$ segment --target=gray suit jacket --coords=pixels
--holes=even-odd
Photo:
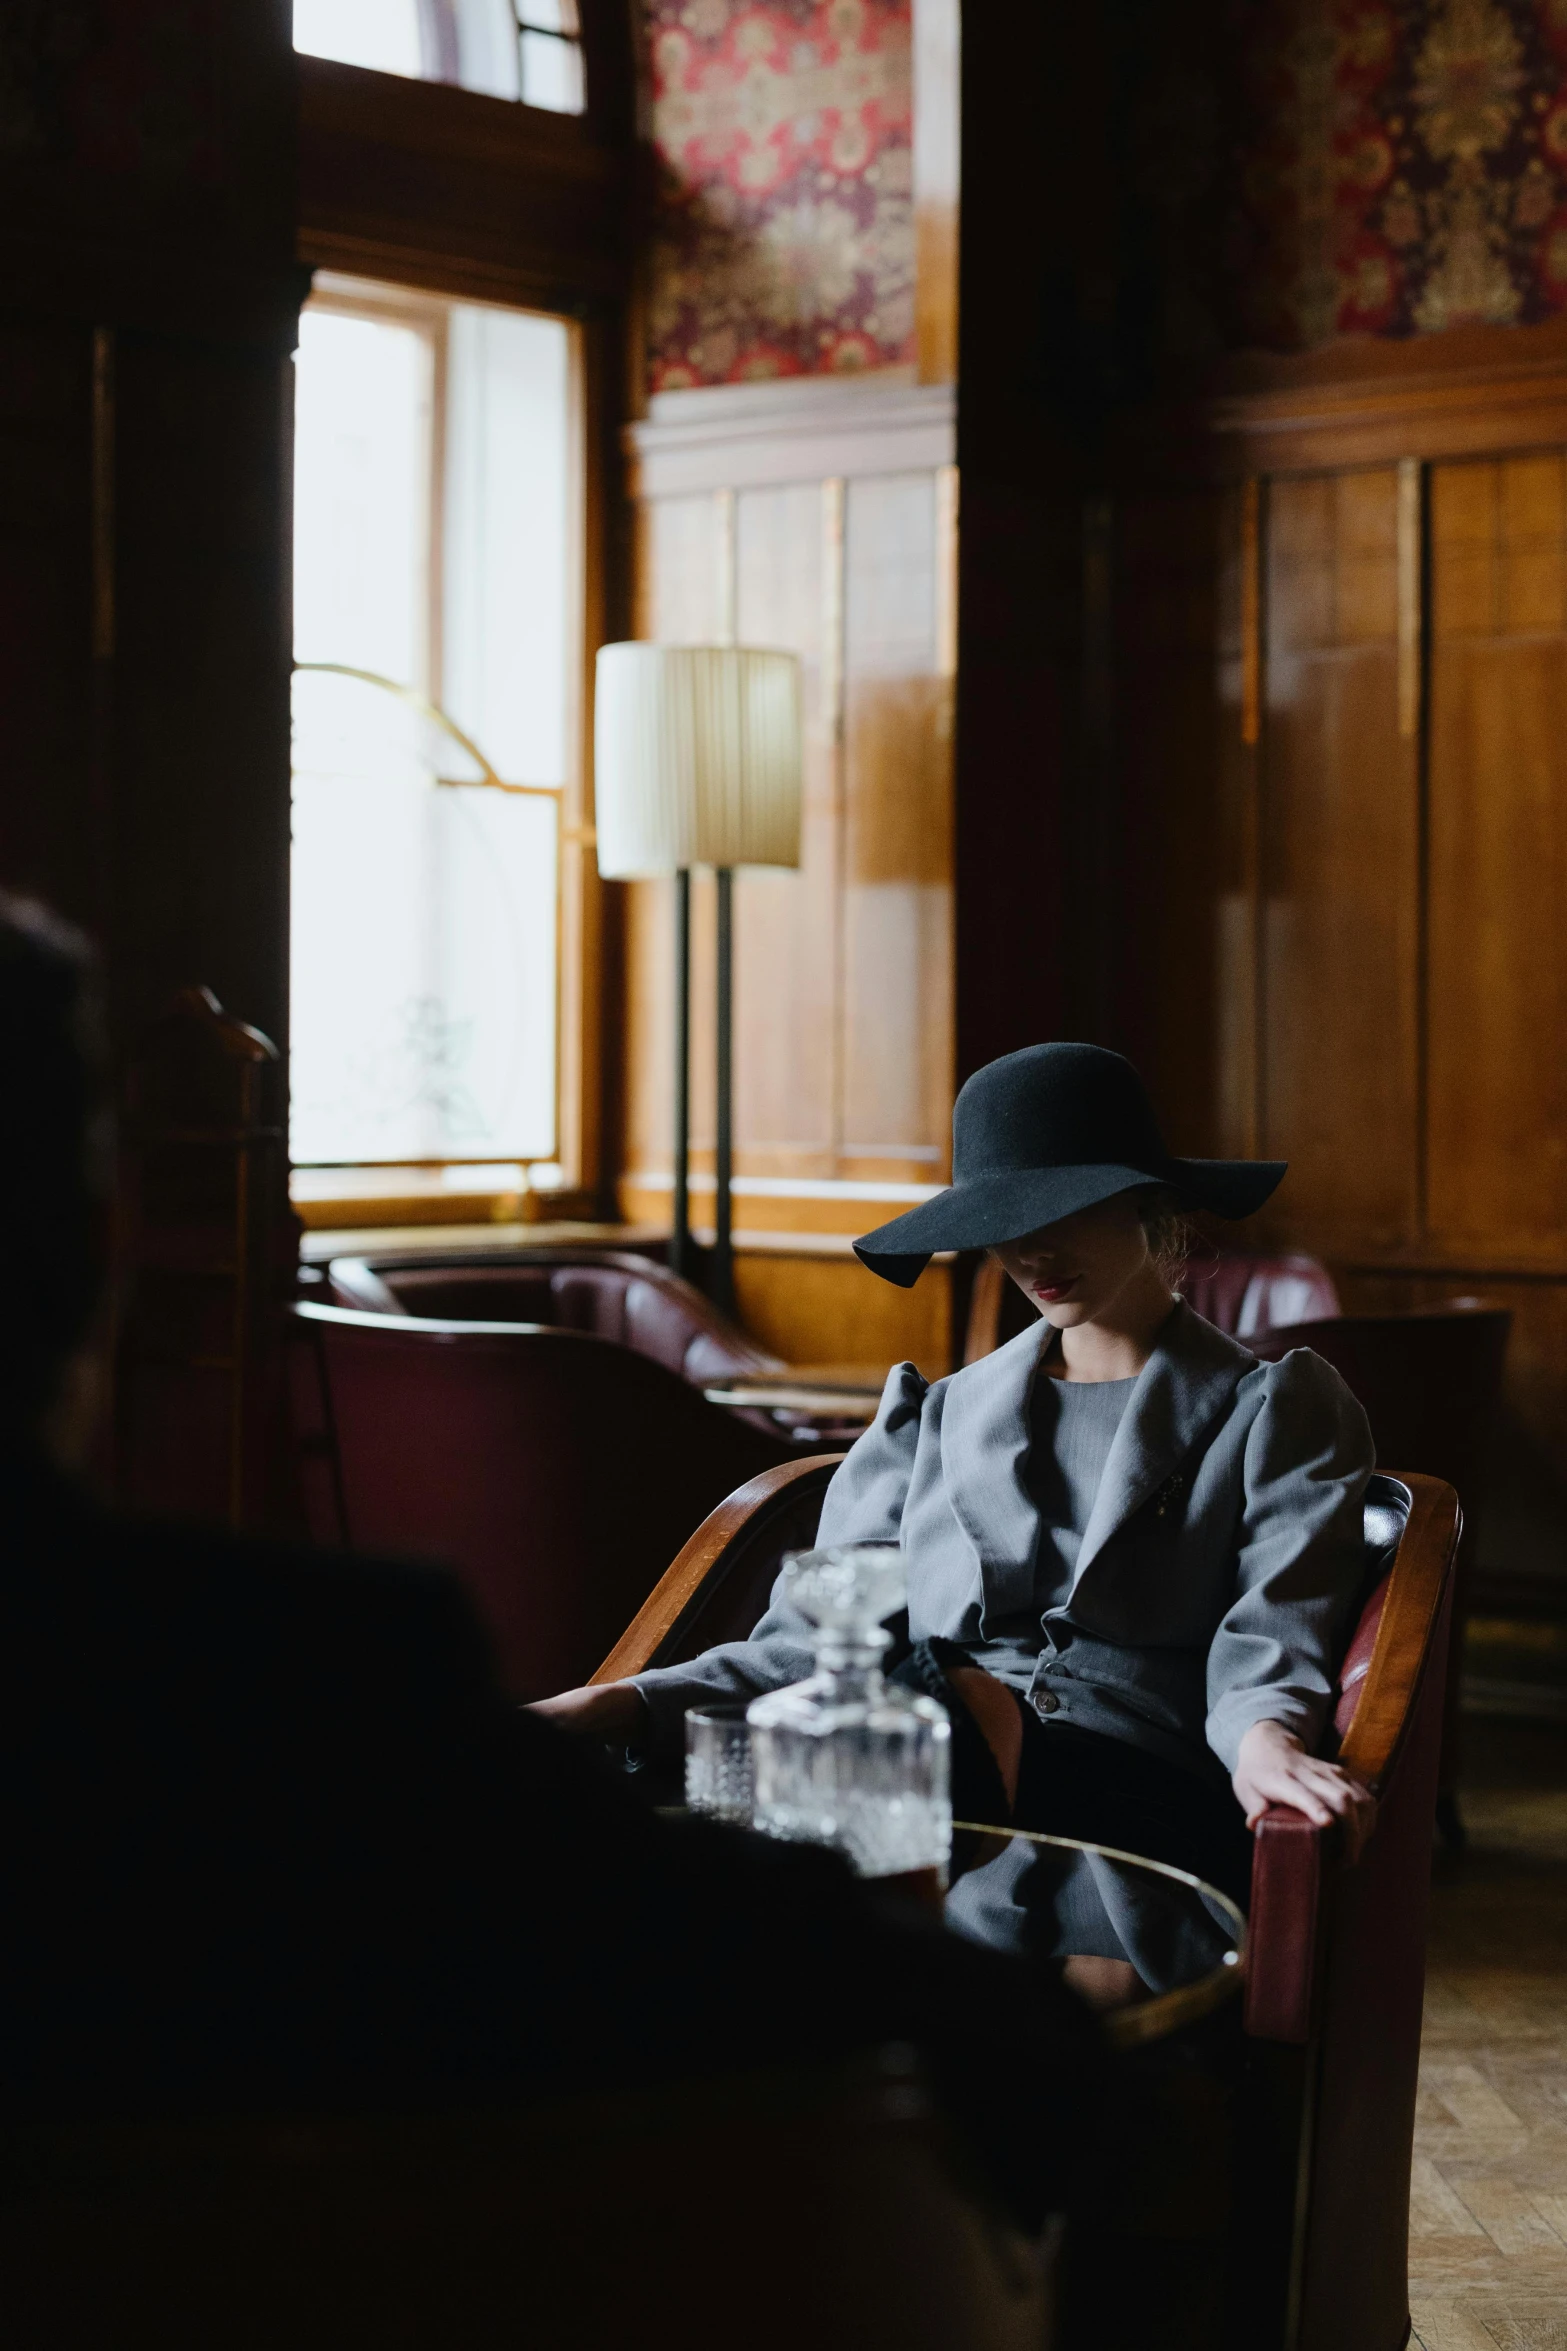
[[[1375,1453],[1364,1412],[1329,1364],[1303,1348],[1267,1365],[1184,1306],[1175,1308],[1137,1382],[1111,1448],[1066,1601],[1039,1618],[1040,1653],[1029,1695],[1040,1714],[1113,1735],[1197,1773],[1233,1770],[1241,1736],[1258,1719],[1277,1719],[1314,1746],[1329,1714],[1335,1659],[1364,1574],[1362,1501]],[[987,1638],[1031,1609],[1040,1523],[1024,1477],[1030,1436],[1029,1396],[1050,1332],[1040,1323],[980,1362],[930,1384],[907,1362],[890,1373],[876,1420],[842,1462],[825,1499],[819,1542],[899,1540],[907,1557],[907,1640],[943,1636],[967,1646],[982,1665]],[[754,1693],[806,1677],[813,1663],[808,1628],[776,1593],[751,1639],[636,1678],[653,1716],[656,1743],[677,1740],[684,1709],[705,1699]]]

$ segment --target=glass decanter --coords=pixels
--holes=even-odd
[[[748,1707],[755,1783],[754,1827],[781,1838],[825,1844],[842,1850],[865,1878],[929,1872],[944,1887],[951,1845],[948,1717],[940,1704],[885,1681],[880,1661],[891,1640],[881,1621],[904,1605],[906,1586],[902,1554],[894,1543],[837,1547],[793,1555],[785,1561],[783,1583],[788,1600],[815,1628],[815,1671],[808,1680],[765,1695]]]

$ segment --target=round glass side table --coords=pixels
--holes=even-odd
[[[1125,1987],[1112,1998],[1094,1999],[1109,2045],[1123,2050],[1163,2039],[1225,2006],[1240,1993],[1248,1945],[1246,1916],[1229,1896],[1187,1871],[1143,1856],[1066,1837],[983,1823],[954,1821],[954,1832],[992,1839],[994,1849],[956,1882],[956,1905],[973,1913],[960,1918],[961,1929],[985,1941],[985,1907],[974,1895],[988,1872],[996,1872],[991,1909],[1012,1908],[1026,1876],[1031,1947],[1066,1960],[1120,1964]]]

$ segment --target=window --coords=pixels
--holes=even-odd
[[[558,1154],[558,906],[562,802],[575,754],[581,687],[575,328],[561,319],[320,277],[302,320],[295,389],[295,762],[293,854],[291,1156],[303,1165],[554,1162]]]
[[[579,114],[584,110],[585,90],[576,0],[293,0],[294,48],[307,54],[411,78],[452,83],[469,90],[562,113]]]

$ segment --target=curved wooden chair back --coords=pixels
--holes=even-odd
[[[763,1469],[797,1459],[787,1444],[710,1404],[678,1374],[626,1347],[587,1334],[510,1324],[454,1323],[298,1304],[290,1309],[292,1393],[301,1482],[311,1534],[328,1546],[438,1558],[456,1570],[489,1627],[508,1687],[521,1700],[539,1697],[582,1683],[659,1579],[672,1551],[722,1497]]]
[[[334,2351],[371,2343],[387,2351],[515,2351],[526,2344],[606,2351],[687,2340],[702,2306],[744,2311],[743,2340],[756,2351],[791,2351],[801,2338],[798,2297],[757,2291],[758,2219],[786,2214],[812,2278],[811,2344],[829,2351],[894,2341],[914,2351],[1049,2351],[1054,2242],[1027,2243],[952,2178],[931,2125],[899,2116],[890,2087],[760,2077],[579,2100],[521,2115],[448,2120],[8,2129],[0,2133],[0,2246],[8,2351]]]
[[[766,1470],[719,1504],[690,1538],[591,1679],[596,1682],[614,1681],[657,1666],[686,1662],[719,1643],[747,1638],[764,1612],[784,1556],[813,1545],[825,1494],[842,1454],[811,1457]]]

